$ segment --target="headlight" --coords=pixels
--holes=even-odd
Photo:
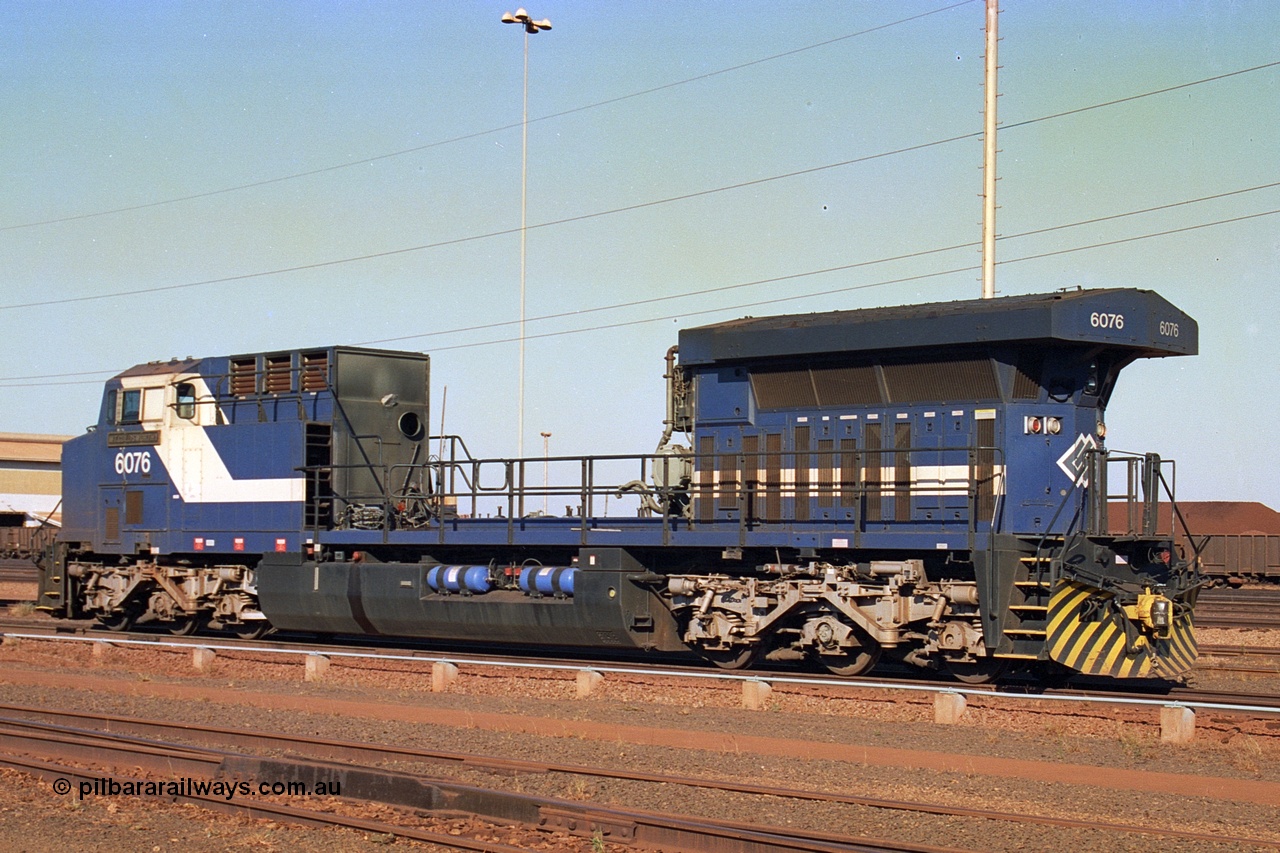
[[[1160,632],[1167,630],[1172,625],[1172,602],[1168,599],[1162,597],[1153,602],[1151,607],[1150,618],[1151,624],[1153,628]]]

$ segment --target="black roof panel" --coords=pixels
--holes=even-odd
[[[790,356],[918,349],[990,343],[1077,342],[1127,350],[1140,358],[1198,353],[1198,326],[1194,320],[1154,292],[1128,288],[1113,288],[854,310],[740,319],[680,331],[680,363],[689,365]]]

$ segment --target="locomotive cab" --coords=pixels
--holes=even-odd
[[[121,628],[144,616],[168,624],[181,633],[211,622],[250,631],[267,623],[257,607],[255,568],[263,552],[300,551],[336,514],[354,511],[343,496],[366,488],[422,455],[427,417],[428,359],[425,355],[336,348],[142,364],[107,381],[97,424],[63,447],[64,519],[55,566],[42,580],[41,607],[60,613],[96,615]]]

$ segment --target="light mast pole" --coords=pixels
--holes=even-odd
[[[990,299],[995,297],[996,179],[997,78],[998,0],[986,0],[985,108],[984,153],[984,202],[982,232],[982,298]]]

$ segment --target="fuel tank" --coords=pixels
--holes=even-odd
[[[629,648],[664,651],[684,651],[673,616],[649,584],[638,579],[651,576],[625,550],[610,548],[583,549],[576,570],[560,569],[556,584],[531,570],[531,581],[516,588],[479,591],[486,584],[443,584],[439,580],[443,573],[440,563],[315,561],[294,553],[268,553],[256,572],[260,609],[277,629],[337,633],[349,633],[538,646]],[[571,570],[572,584],[562,580]]]

